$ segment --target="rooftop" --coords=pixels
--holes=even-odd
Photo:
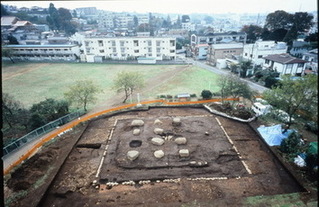
[[[282,53],[284,54],[279,54],[269,55],[265,57],[262,58],[268,60],[269,60],[280,63],[285,64],[302,63],[304,63],[309,62],[298,58],[296,58],[286,53]]]
[[[77,46],[75,45],[7,45],[3,47],[6,48],[55,48],[59,47],[66,48]]]
[[[238,43],[236,44],[215,44],[211,45],[212,48],[217,49],[230,49],[239,48],[243,48],[243,44],[239,43],[241,44]]]

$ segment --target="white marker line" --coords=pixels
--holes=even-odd
[[[221,124],[217,117],[215,117],[215,118],[219,124],[221,128],[224,132],[228,140],[232,145],[234,149],[239,156],[240,159],[246,170],[249,174],[252,174],[251,170],[248,168],[247,164],[243,161],[241,156],[240,155],[240,154],[237,149],[233,142],[228,135],[224,128]]]

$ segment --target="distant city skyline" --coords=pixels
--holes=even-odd
[[[54,4],[56,8],[64,7],[62,8],[72,9],[84,7],[95,7],[100,10],[119,12],[129,12],[146,13],[150,12],[157,13],[176,13],[180,14],[203,13],[211,14],[234,13],[270,13],[279,10],[283,10],[287,12],[308,12],[317,11],[317,1],[315,0],[254,0],[209,0],[119,0],[113,1],[115,0],[92,1],[89,0],[85,1],[1,1],[2,4],[17,6],[18,8],[25,7],[40,6],[38,7],[48,8],[50,3]]]

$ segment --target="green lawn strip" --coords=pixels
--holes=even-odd
[[[113,81],[116,77],[117,73],[123,70],[140,72],[144,77],[146,79],[154,77],[165,70],[176,67],[174,66],[170,66],[166,68],[161,65],[157,66],[121,65],[90,64],[62,63],[52,63],[54,64],[44,65],[40,68],[12,78],[8,80],[3,81],[3,91],[12,95],[18,100],[23,103],[26,107],[30,107],[32,104],[40,102],[46,98],[63,99],[63,93],[68,90],[68,86],[78,80],[91,79],[105,92],[98,97],[98,102],[105,100],[106,97],[111,97],[114,93],[112,90]],[[34,68],[40,65],[38,64],[34,64]],[[23,65],[19,65],[18,67],[23,67]]]
[[[185,93],[196,94],[199,98],[201,91],[205,89],[209,89],[213,92],[219,91],[218,80],[220,76],[209,71],[195,67],[190,67],[181,74],[170,79],[147,94],[147,96],[153,96],[154,98],[158,95],[170,95],[174,96],[181,93]]]
[[[244,206],[254,207],[261,206],[284,207],[291,207],[295,206],[302,207],[306,207],[307,205],[303,203],[303,202],[300,198],[300,194],[298,193],[292,193],[290,194],[282,194],[266,196],[261,196],[247,197],[244,202]]]

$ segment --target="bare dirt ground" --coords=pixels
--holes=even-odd
[[[203,206],[242,206],[243,198],[258,195],[273,195],[300,192],[302,189],[272,155],[249,125],[210,114],[206,110],[197,108],[154,108],[147,111],[133,111],[110,117],[102,117],[89,123],[83,134],[73,132],[64,136],[64,141],[60,138],[55,142],[44,148],[38,153],[36,158],[30,159],[18,173],[14,173],[5,188],[7,192],[21,192],[21,186],[28,190],[34,181],[30,177],[38,177],[47,173],[47,169],[62,166],[57,175],[51,183],[50,176],[43,178],[43,183],[50,185],[39,205],[44,207],[49,206],[180,206],[196,202]],[[189,158],[181,158],[175,155],[177,149],[181,147],[167,141],[162,147],[167,153],[166,161],[170,157],[168,168],[166,163],[155,159],[152,153],[156,147],[148,143],[150,136],[156,136],[153,132],[155,119],[159,119],[163,122],[160,126],[173,136],[172,140],[181,135],[188,139],[187,145],[182,146],[189,148],[191,152]],[[129,149],[130,140],[142,139],[142,146],[133,149],[138,149],[146,153],[129,163],[123,153]],[[41,185],[35,190],[30,190],[25,199],[19,199],[10,206],[35,206],[29,201],[38,199],[40,194],[33,193],[46,188]],[[145,123],[140,136],[132,136],[132,129],[128,126],[132,119],[144,119]],[[75,140],[80,138],[73,150],[55,151],[51,149],[66,149],[65,140]],[[110,144],[98,178],[95,178],[106,144]],[[195,168],[187,164],[193,160],[202,160],[208,162],[207,166]],[[174,128],[170,125],[172,117],[180,117],[183,125]],[[120,181],[135,180],[135,185],[123,185]],[[63,165],[57,161],[66,154],[67,159]],[[164,182],[169,178],[181,178],[173,183]],[[46,164],[33,164],[45,159],[41,157],[48,157]],[[120,183],[114,186],[106,185],[109,181]],[[109,142],[107,141],[115,123],[114,132]],[[144,184],[139,183],[140,180],[148,180],[152,181]],[[27,176],[30,172],[39,173],[39,175]],[[95,187],[91,184],[95,180],[99,181]],[[309,199],[306,194],[304,200]],[[225,128],[226,134],[221,128]],[[40,170],[36,167],[42,166]],[[209,135],[204,134],[208,131]],[[229,142],[229,138],[233,143]]]
[[[18,67],[14,67],[12,68],[10,67],[7,69],[11,71],[8,71],[4,72],[6,73],[2,73],[2,80],[8,80],[12,78],[17,76],[22,75],[31,71],[36,70],[42,67],[51,64],[49,63],[40,63],[42,64],[38,64],[35,68],[33,64],[30,64],[29,66],[22,70],[18,70],[20,69]]]
[[[189,66],[182,65],[175,68],[176,69],[168,70],[160,74],[160,75],[153,78],[149,79],[145,82],[145,86],[141,89],[137,90],[134,94],[135,95],[138,93],[143,94],[154,89],[155,88],[161,85],[165,85],[166,82],[178,75],[183,73]],[[122,105],[124,105],[123,101],[125,97],[123,93],[123,92],[117,94],[111,98],[107,99],[102,103],[94,107],[90,112],[91,114],[104,110],[104,109]],[[157,97],[152,97],[151,100],[153,100]],[[128,98],[127,103],[130,102]],[[143,99],[143,101],[148,101],[144,99]]]

